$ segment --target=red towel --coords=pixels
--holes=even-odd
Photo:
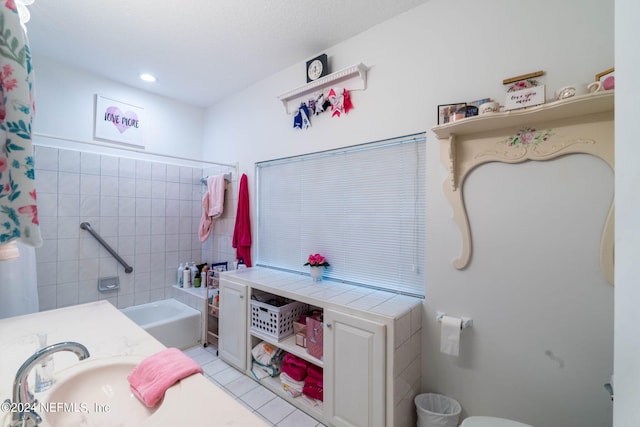
[[[131,388],[135,395],[148,407],[153,407],[161,401],[167,389],[180,380],[196,373],[203,373],[202,368],[193,360],[176,348],[168,348],[146,358],[129,374],[128,379]]]
[[[304,379],[307,374],[307,370],[310,364],[306,361],[290,353],[287,353],[284,358],[282,365],[282,371],[284,372],[295,381],[300,381]]]
[[[240,181],[237,212],[236,213],[236,219],[232,242],[232,247],[238,251],[236,256],[238,260],[242,258],[247,267],[252,267],[251,256],[251,227],[248,189],[247,178],[246,174],[243,174]]]
[[[309,364],[307,371],[307,375],[314,378],[322,380],[323,378],[323,369],[315,365],[311,364]]]
[[[323,380],[311,376],[307,376],[305,379],[303,388],[302,393],[305,395],[318,400],[323,401]]]

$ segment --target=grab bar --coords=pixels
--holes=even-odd
[[[82,222],[79,227],[86,230],[107,250],[124,268],[125,273],[132,273],[134,268],[127,264],[121,256],[115,252],[115,251],[91,226],[89,222]]]

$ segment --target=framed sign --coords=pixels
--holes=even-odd
[[[136,146],[144,148],[143,141],[144,109],[124,102],[118,101],[108,98],[96,94],[95,113],[95,128],[94,137],[98,139],[102,139]]]
[[[545,85],[540,86],[534,86],[510,92],[507,92],[506,96],[504,110],[510,110],[533,106],[545,103]]]

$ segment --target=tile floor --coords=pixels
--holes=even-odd
[[[320,422],[309,416],[258,383],[229,365],[217,357],[215,348],[209,347],[195,346],[183,352],[189,356],[201,365],[205,376],[213,383],[224,390],[261,418],[274,427],[325,427]]]

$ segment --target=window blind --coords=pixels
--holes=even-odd
[[[256,163],[257,189],[257,265],[307,274],[309,268],[304,266],[309,254],[321,253],[331,265],[325,271],[325,276],[335,280],[412,295],[424,296],[425,278],[425,133],[412,135],[317,153]]]

